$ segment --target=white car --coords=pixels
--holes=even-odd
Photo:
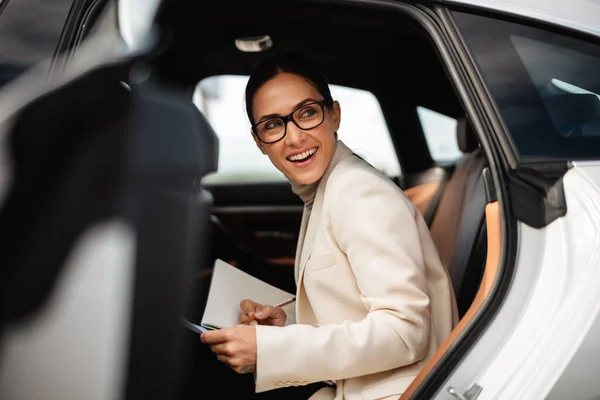
[[[220,258],[282,289],[294,291],[293,261],[302,205],[281,176],[255,150],[244,115],[243,87],[249,71],[266,55],[281,51],[303,52],[323,63],[345,114],[339,136],[359,154],[393,178],[423,213],[453,281],[462,320],[399,399],[514,400],[600,398],[600,315],[600,2],[593,0],[285,0],[199,2],[179,0],[13,0],[0,3],[0,263],[3,273],[0,290],[0,399],[180,399],[226,397],[254,398],[252,379],[227,370],[195,336],[180,325],[180,316],[193,320],[201,316],[213,259]],[[292,398],[289,389],[277,389],[256,398]]]

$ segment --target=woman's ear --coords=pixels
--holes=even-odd
[[[332,112],[332,121],[334,130],[336,133],[339,129],[339,128],[341,121],[341,109],[340,105],[338,101],[334,101],[333,103]]]

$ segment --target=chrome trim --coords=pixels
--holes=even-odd
[[[600,166],[600,160],[583,160],[579,161],[572,161],[569,163],[571,168],[588,167]]]

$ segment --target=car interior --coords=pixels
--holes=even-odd
[[[489,291],[498,266],[500,247],[500,218],[485,155],[442,61],[426,30],[400,7],[387,9],[327,2],[264,1],[251,3],[228,0],[211,5],[209,12],[200,2],[173,2],[164,8],[159,20],[165,48],[155,59],[156,80],[187,94],[191,98],[197,83],[212,76],[230,75],[247,76],[258,62],[274,52],[300,52],[322,63],[332,84],[369,91],[375,96],[381,108],[401,170],[401,176],[391,176],[424,215],[443,261],[449,270],[456,294],[461,322],[437,355],[426,367],[403,398],[409,398],[419,387],[476,313]],[[207,183],[202,185],[212,196],[211,224],[209,234],[209,254],[198,267],[190,319],[199,320],[210,282],[210,269],[215,258],[220,258],[257,277],[290,292],[295,290],[293,266],[303,204],[292,192],[288,182],[257,182]],[[456,131],[452,133],[462,155],[453,162],[439,163],[432,156],[417,111],[417,107],[424,107],[456,120]],[[213,360],[210,352],[195,343],[196,353],[187,383],[189,395],[210,386],[219,373],[240,380]],[[234,44],[236,39],[264,37],[272,39],[272,48],[256,52],[240,51]],[[246,386],[238,385],[241,396],[252,392],[252,382],[249,378]],[[201,18],[208,11],[211,18]],[[367,141],[369,132],[364,132]]]
[[[298,52],[316,60],[324,66],[331,84],[371,92],[377,99],[401,173],[391,177],[423,214],[442,259],[451,276],[461,320],[401,398],[414,398],[434,390],[435,377],[449,371],[448,355],[457,348],[465,332],[478,316],[497,275],[502,247],[501,217],[487,157],[428,29],[403,4],[371,5],[359,2],[301,1],[259,1],[223,0],[209,6],[202,2],[186,1],[164,2],[157,19],[161,43],[150,59],[153,84],[190,100],[177,108],[185,110],[185,118],[195,118],[212,136],[211,118],[198,111],[193,97],[198,84],[207,78],[226,75],[247,76],[262,59],[276,52]],[[200,321],[209,286],[213,261],[219,258],[258,278],[289,292],[295,292],[294,259],[303,206],[286,181],[254,181],[217,182],[197,180],[194,185],[198,207],[195,214],[187,209],[186,217],[198,222],[197,245],[207,250],[195,262],[186,315],[192,321]],[[254,395],[252,375],[239,376],[218,360],[194,333],[186,331],[185,348],[191,349],[183,376],[182,398],[195,398],[214,390],[224,391],[221,380],[228,379],[227,395],[263,398],[289,398],[285,389]],[[459,150],[460,156],[451,161],[435,159],[418,111],[421,106],[455,121],[455,129],[448,134]],[[235,44],[239,38],[255,44],[267,34],[272,42],[270,47],[241,51]],[[212,144],[202,151],[215,158],[219,151],[212,138],[199,142]],[[171,131],[177,129],[177,115],[169,118]],[[146,319],[135,322],[139,331],[150,322]],[[153,248],[152,242],[146,234],[145,249]],[[136,375],[129,378],[140,382],[149,378]],[[371,133],[365,130],[363,140],[368,143]],[[160,165],[160,155],[151,159]],[[118,71],[109,77],[123,76]]]

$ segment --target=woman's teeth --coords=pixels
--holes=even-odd
[[[313,155],[317,150],[317,147],[314,148],[306,151],[302,153],[291,156],[287,158],[288,160],[293,161],[302,161]]]

